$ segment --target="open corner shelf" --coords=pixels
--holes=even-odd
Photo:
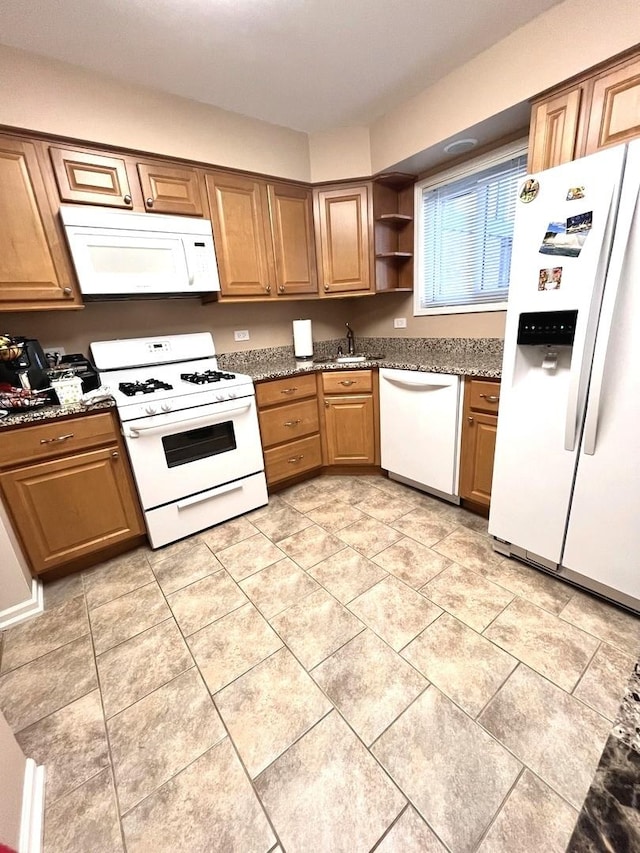
[[[395,252],[391,252],[377,253],[376,256],[377,259],[396,259],[400,260],[408,259],[413,257],[413,253],[409,252],[401,252],[397,251]]]
[[[402,225],[413,222],[413,217],[409,215],[394,213],[385,213],[376,217],[376,221],[392,224],[402,224]]]

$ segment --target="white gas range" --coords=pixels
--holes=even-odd
[[[253,381],[249,376],[219,371],[211,333],[199,333],[159,337],[96,342],[91,344],[91,351],[103,385],[115,399],[152,546],[157,548],[265,504],[268,500]]]

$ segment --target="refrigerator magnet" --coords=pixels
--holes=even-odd
[[[537,197],[540,187],[538,181],[532,178],[528,178],[524,183],[519,194],[520,201],[524,203],[529,203]]]
[[[585,197],[585,189],[583,185],[578,187],[571,187],[568,189],[566,199],[567,201],[581,199]]]
[[[560,289],[562,274],[562,267],[541,269],[539,272],[538,291],[543,291],[556,290]]]

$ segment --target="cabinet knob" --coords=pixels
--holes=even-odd
[[[473,424],[474,422],[474,418],[472,417],[468,417],[467,420],[469,424]]]
[[[124,204],[131,205],[132,203],[132,199],[131,195],[128,194],[123,197]]]
[[[63,294],[66,296],[71,296],[73,291],[71,287],[68,286],[63,288]]]
[[[284,293],[285,291],[285,286],[281,284],[278,288],[279,293]]]
[[[150,208],[153,207],[154,202],[152,198],[147,198],[146,201],[146,206]]]
[[[266,293],[270,294],[271,292],[271,285],[269,284],[267,284],[265,288]]]
[[[111,455],[113,459],[118,459],[119,457],[119,452],[117,451],[113,451]]]
[[[330,405],[329,401],[325,400],[324,404],[325,408],[329,408],[330,406]]]
[[[329,284],[325,283],[324,288],[325,292],[327,292],[331,289],[330,288]]]

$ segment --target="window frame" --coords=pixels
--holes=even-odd
[[[423,190],[428,189],[435,189],[503,162],[527,154],[528,144],[527,138],[522,138],[492,151],[465,161],[428,177],[416,183],[414,191],[414,256],[416,260],[414,271],[413,313],[414,317],[448,314],[481,313],[507,310],[507,300],[502,301],[445,306],[422,307],[420,303],[421,287],[424,271],[425,248],[422,240],[423,230]]]

